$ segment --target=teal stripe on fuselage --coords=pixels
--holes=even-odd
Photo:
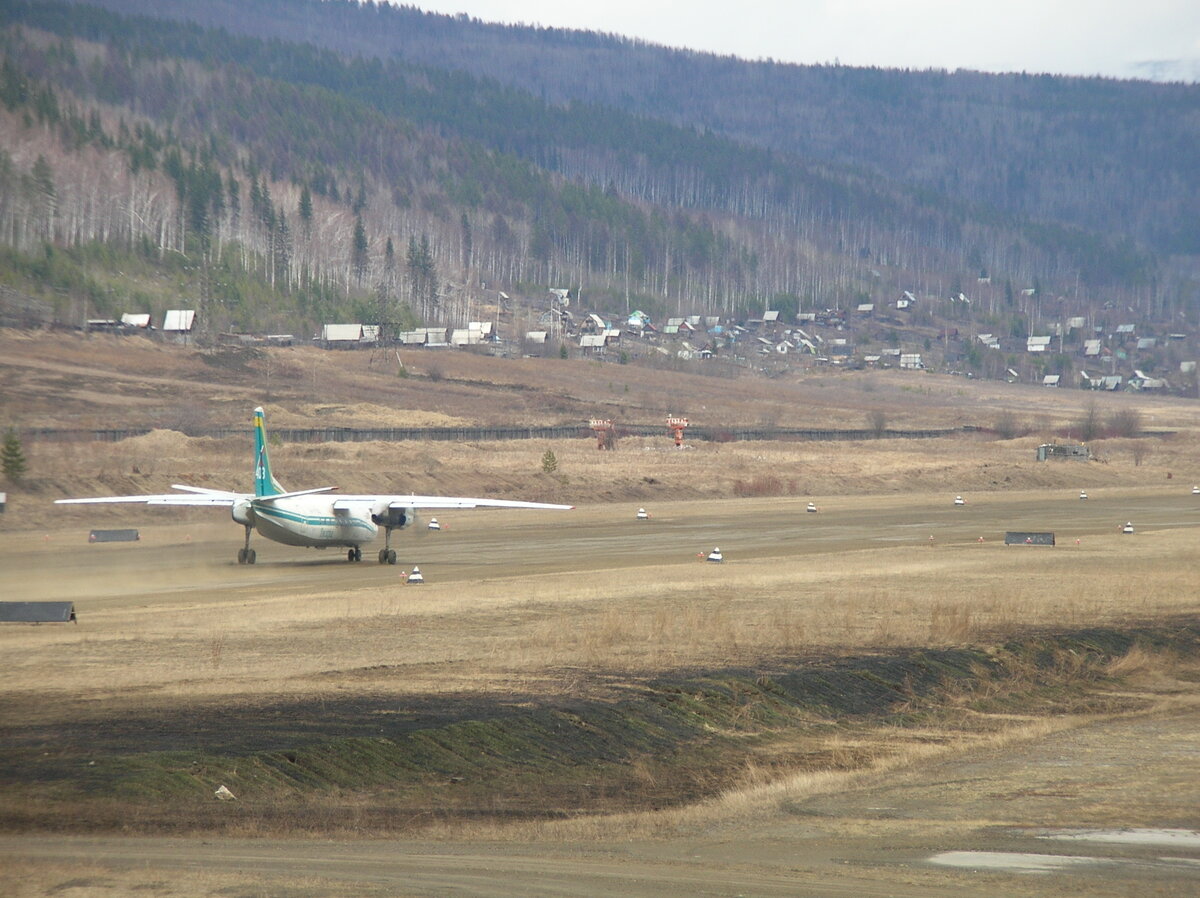
[[[359,518],[348,516],[311,516],[289,511],[271,504],[261,503],[255,503],[255,510],[256,514],[303,526],[314,527],[328,527],[361,529],[373,537],[376,532],[376,527],[368,521]]]

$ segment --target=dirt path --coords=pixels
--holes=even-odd
[[[0,882],[6,895],[106,896],[139,893],[170,896],[292,894],[315,898],[352,895],[466,895],[484,898],[513,895],[717,896],[721,895],[914,896],[1194,895],[1200,887],[1200,711],[1193,702],[1158,714],[1068,727],[1043,737],[866,778],[849,775],[813,794],[801,786],[706,827],[648,839],[604,836],[604,824],[589,824],[590,838],[519,841],[306,841],[92,837],[36,835],[0,837],[5,871]],[[1055,830],[1090,830],[1094,838],[1051,838]],[[1128,842],[1110,841],[1113,831],[1124,831]]]

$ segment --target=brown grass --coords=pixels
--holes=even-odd
[[[8,659],[2,700],[33,721],[171,708],[355,695],[606,696],[666,672],[743,667],[766,672],[821,655],[994,641],[1032,630],[1122,625],[1197,613],[1195,531],[1179,525],[1133,541],[1112,532],[1044,551],[1008,550],[991,537],[986,543],[891,546],[732,558],[723,568],[684,557],[579,575],[579,568],[429,584],[414,592],[295,567],[289,578],[260,587],[257,570],[227,570],[237,528],[207,512],[185,512],[147,531],[144,551],[171,553],[172,564],[133,569],[121,576],[76,563],[77,531],[86,523],[125,520],[121,507],[48,512],[50,499],[65,495],[158,492],[177,482],[225,488],[247,487],[249,439],[209,440],[162,430],[118,444],[30,443],[30,476],[0,520],[0,586],[39,595],[87,598],[87,627],[0,629],[0,652]],[[701,421],[774,420],[781,426],[862,426],[862,400],[889,407],[889,427],[967,423],[1009,407],[1040,424],[1020,439],[871,440],[860,443],[691,443],[681,452],[662,438],[623,438],[615,452],[598,452],[591,437],[557,442],[280,445],[271,450],[277,476],[292,489],[336,483],[345,492],[408,492],[504,496],[581,504],[575,515],[595,525],[648,504],[660,523],[674,516],[710,518],[799,496],[863,514],[962,494],[998,504],[1049,489],[1136,498],[1156,489],[1187,490],[1200,476],[1200,448],[1192,438],[1162,439],[1137,461],[1137,440],[1102,440],[1095,464],[1038,464],[1033,449],[1076,413],[1079,397],[930,378],[874,377],[869,396],[837,377],[746,383],[626,370],[586,363],[555,367],[554,395],[542,391],[543,363],[495,363],[455,353],[438,358],[442,376],[432,384],[415,360],[413,378],[387,380],[354,354],[317,354],[305,347],[278,359],[294,368],[296,390],[267,403],[269,420],[283,426],[451,421],[555,423],[554,417],[665,415],[667,397],[688,395],[689,408],[671,408]],[[696,808],[602,823],[538,824],[514,833],[586,838],[595,826],[633,834],[660,833],[855,782],[943,752],[1027,736],[1064,721],[1003,733],[984,725],[972,733],[834,734],[818,752],[832,772],[785,775],[768,757],[754,756],[723,798]],[[110,347],[67,339],[60,365],[74,376],[97,370],[96,397],[72,392],[54,406],[59,425],[100,426],[181,419],[180,400],[198,393],[196,421],[242,425],[258,398],[256,377],[230,374],[198,391],[187,376],[211,369],[161,347],[132,346],[124,373],[102,367]],[[19,417],[63,387],[60,373],[44,361],[45,344],[0,333],[3,413]],[[1141,681],[1169,680],[1174,662],[1136,648],[1110,666],[1109,674]],[[1145,426],[1196,428],[1196,408],[1147,399]],[[469,535],[491,526],[482,515],[453,522]],[[551,447],[559,463],[554,477],[543,473],[540,459]],[[505,401],[469,381],[502,383]],[[652,786],[657,771],[643,763],[636,774]],[[316,381],[321,399],[297,386]]]
[[[311,695],[343,684],[362,691],[450,693],[472,689],[573,693],[608,671],[643,677],[671,669],[766,664],[819,652],[948,645],[998,640],[1031,628],[1113,626],[1196,612],[1194,533],[1184,529],[1132,542],[1115,533],[1053,550],[1010,549],[994,542],[928,551],[901,547],[810,555],[797,565],[777,558],[736,560],[736,589],[729,589],[730,569],[690,562],[605,571],[490,578],[486,583],[432,582],[399,598],[394,586],[305,590],[301,599],[286,588],[263,594],[205,592],[200,603],[172,598],[193,576],[186,564],[132,573],[137,591],[123,598],[124,581],[72,581],[70,568],[37,576],[54,577],[73,595],[90,594],[87,628],[0,631],[0,648],[16,659],[6,673],[6,691],[68,696],[123,695],[140,703],[250,694]],[[236,537],[224,523],[177,525],[146,535],[169,546],[184,530],[227,547]],[[43,546],[39,535],[31,534],[9,541],[9,551]],[[198,583],[214,576],[211,568],[196,567]],[[73,664],[55,663],[67,651]],[[403,677],[393,666],[403,658]],[[94,672],[106,670],[101,686]]]
[[[849,372],[800,367],[771,379],[740,371],[734,376],[710,376],[722,367],[697,365],[678,372],[589,360],[529,359],[500,360],[469,352],[400,351],[411,377],[399,378],[393,351],[329,352],[306,346],[263,350],[224,360],[199,350],[141,339],[0,330],[0,350],[4,387],[0,394],[0,419],[31,426],[85,427],[138,426],[233,426],[246,424],[250,408],[266,403],[281,426],[421,426],[450,421],[478,424],[585,424],[589,417],[611,418],[617,423],[659,424],[669,414],[686,415],[697,425],[719,428],[772,425],[783,427],[860,429],[871,414],[885,408],[888,428],[974,425],[989,429],[1001,415],[1012,422],[1011,432],[1048,438],[1075,430],[1086,406],[1094,401],[1100,420],[1140,418],[1142,428],[1194,431],[1200,427],[1200,407],[1165,397],[1099,394],[909,372]]]

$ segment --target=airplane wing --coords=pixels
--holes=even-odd
[[[134,503],[163,506],[224,507],[230,507],[242,499],[253,498],[252,494],[241,493],[180,485],[173,485],[174,488],[185,492],[165,494],[129,496],[99,497],[55,500],[55,504],[89,504]]]
[[[465,509],[483,507],[565,510],[574,509],[573,505],[554,504],[523,501],[480,498],[404,495],[349,495],[339,497],[334,504],[335,509],[341,508],[346,509],[364,505],[374,506],[386,501],[389,508],[400,509],[412,508],[433,509]]]

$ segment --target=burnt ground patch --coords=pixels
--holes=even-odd
[[[0,809],[0,826],[10,828],[205,830],[252,827],[268,830],[399,830],[434,818],[549,817],[662,807],[691,802],[734,785],[749,762],[768,773],[857,768],[912,740],[994,726],[987,713],[1078,713],[1128,710],[1136,700],[1118,692],[1106,666],[1138,646],[1151,653],[1194,659],[1200,652],[1200,621],[1166,626],[1037,634],[996,646],[910,651],[775,664],[771,669],[698,672],[637,683],[611,700],[554,701],[529,695],[401,698],[369,694],[318,701],[190,707],[107,716],[81,714],[63,722],[22,726],[16,699],[0,710],[0,785],[12,799]],[[237,804],[212,801],[215,787],[225,785],[238,796]]]

